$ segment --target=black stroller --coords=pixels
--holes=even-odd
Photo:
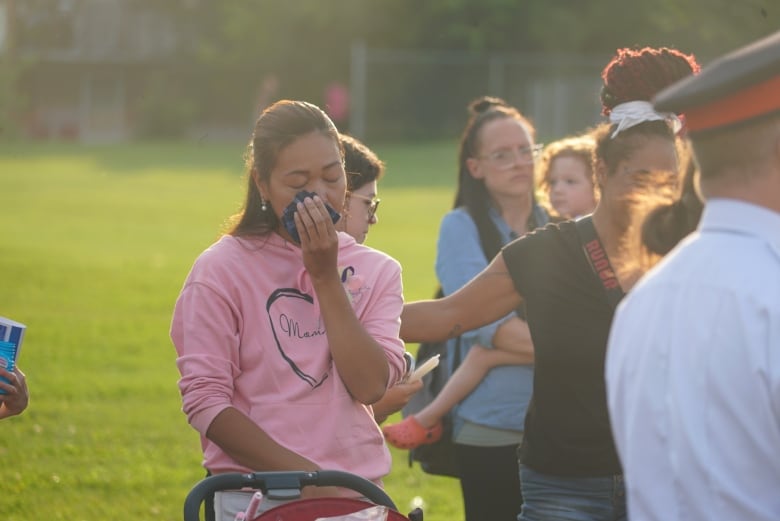
[[[386,493],[372,482],[353,474],[341,471],[323,470],[315,472],[306,472],[300,471],[282,472],[229,473],[210,476],[202,480],[193,487],[185,499],[183,521],[199,521],[201,506],[207,498],[218,491],[248,488],[261,490],[266,498],[281,500],[299,499],[303,486],[333,486],[347,488],[359,493],[371,502],[350,498],[330,497],[303,499],[282,504],[270,509],[249,521],[313,521],[318,518],[340,516],[357,512],[376,505],[388,506],[387,521],[423,521],[423,513],[418,507],[406,517],[398,512],[394,503]]]

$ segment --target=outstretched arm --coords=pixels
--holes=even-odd
[[[465,332],[491,323],[507,315],[520,305],[521,297],[515,288],[501,253],[499,253],[485,269],[459,290],[441,299],[412,302],[405,305],[402,313],[401,336],[406,342],[440,341],[456,336]]]

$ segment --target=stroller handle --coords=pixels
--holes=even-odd
[[[322,470],[313,472],[296,471],[286,472],[265,472],[216,474],[205,478],[195,485],[186,497],[184,504],[184,521],[199,521],[200,505],[207,497],[217,491],[247,488],[260,489],[268,498],[281,499],[295,499],[299,497],[301,489],[305,486],[333,486],[347,488],[359,493],[374,503],[397,510],[393,501],[379,486],[364,478],[347,472],[334,470]]]

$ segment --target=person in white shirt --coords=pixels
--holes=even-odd
[[[653,101],[657,111],[683,111],[699,170],[699,187],[706,204],[697,230],[686,238],[635,286],[617,310],[608,342],[606,373],[608,405],[614,440],[625,474],[629,520],[700,521],[717,519],[761,521],[780,520],[780,31],[719,59],[696,75],[659,93]]]

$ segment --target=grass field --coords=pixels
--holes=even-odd
[[[183,498],[202,475],[198,438],[180,410],[175,354],[167,332],[173,305],[194,258],[218,236],[223,220],[238,209],[244,192],[242,146],[207,144],[136,145],[88,148],[71,145],[0,145],[0,314],[28,324],[28,332],[18,365],[27,373],[32,402],[25,414],[0,422],[0,514],[5,521],[99,521],[180,520]],[[405,296],[409,300],[431,297],[436,285],[432,267],[439,219],[452,205],[457,144],[453,143],[376,146],[388,165],[388,175],[381,185],[381,221],[372,231],[367,243],[396,257],[404,267]],[[416,496],[423,499],[427,521],[443,521],[462,517],[457,480],[428,476],[417,467],[408,469],[404,451],[393,451],[394,467],[386,482],[387,491],[405,513]]]

